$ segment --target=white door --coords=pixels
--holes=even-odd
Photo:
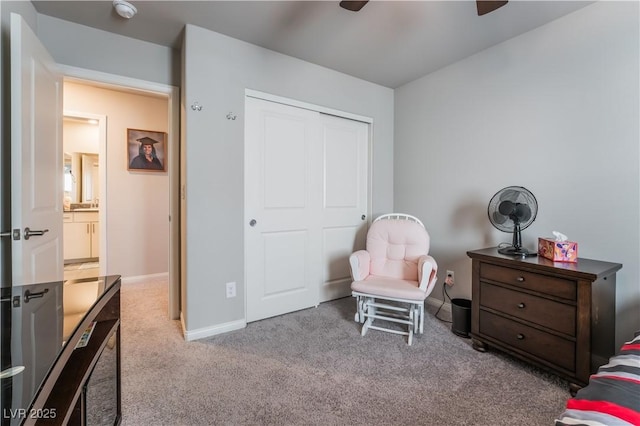
[[[313,170],[313,151],[319,148],[317,113],[247,97],[245,119],[245,186],[245,227],[247,302],[247,321],[253,321],[313,306],[318,303],[318,287],[319,263],[311,260],[320,258],[318,228],[320,200],[313,197],[320,185],[318,170]]]
[[[63,279],[62,205],[63,197],[62,122],[62,79],[54,61],[28,26],[18,14],[11,14],[11,132],[12,180],[11,184],[12,224],[12,284],[19,285],[42,282],[58,281]]]
[[[354,251],[365,248],[367,227],[368,196],[368,124],[335,116],[321,114],[322,160],[323,185],[322,192],[322,284],[320,288],[320,301],[323,302],[350,295],[351,278],[348,257]]]
[[[247,97],[245,111],[245,245],[247,318],[249,322],[314,306],[323,301],[349,294],[348,256],[353,251],[364,246],[363,230],[366,226],[368,179],[368,125],[350,120],[324,115],[315,111]]]

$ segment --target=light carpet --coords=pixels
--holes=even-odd
[[[360,326],[352,320],[356,302],[351,298],[344,298],[309,309],[249,324],[245,329],[193,342],[183,341],[180,322],[167,319],[167,282],[162,280],[127,284],[122,287],[122,373],[123,425],[396,425],[551,425],[569,397],[567,382],[497,352],[480,353],[472,349],[469,340],[451,334],[450,326],[435,319],[432,313],[425,316],[425,334],[415,337],[413,346],[408,346],[404,337],[372,330],[364,337],[360,337]]]

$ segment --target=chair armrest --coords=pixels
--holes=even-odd
[[[349,260],[351,272],[352,279],[355,281],[361,281],[369,275],[370,269],[370,255],[367,251],[363,250],[359,250],[350,255]]]
[[[418,274],[419,288],[429,294],[435,285],[437,278],[437,271],[438,267],[436,262],[434,258],[428,255],[423,255],[418,258]]]

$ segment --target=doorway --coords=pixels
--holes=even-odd
[[[118,274],[123,276],[123,282],[167,277],[169,298],[168,314],[171,319],[178,319],[180,314],[179,250],[180,246],[178,188],[179,176],[178,101],[178,89],[174,87],[71,67],[61,66],[65,77],[65,109],[104,114],[106,118],[108,139],[104,145],[104,160],[100,159],[104,185],[104,195],[99,197],[100,213],[104,218],[103,233],[105,241],[105,250],[101,250],[100,264],[106,274]],[[158,172],[153,172],[129,169],[128,155],[130,130],[158,131],[165,134],[165,169]],[[91,90],[89,95],[72,100],[69,86],[81,86]],[[145,197],[152,197],[155,201],[150,203]]]
[[[64,172],[63,189],[64,193],[63,214],[63,230],[64,280],[104,276],[108,270],[106,256],[107,238],[104,213],[106,210],[104,204],[107,200],[106,191],[106,115],[65,110],[63,118],[63,162]]]

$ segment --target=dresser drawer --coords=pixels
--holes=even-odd
[[[506,267],[485,263],[480,263],[480,280],[491,280],[550,295],[570,300],[576,300],[576,285],[575,281],[543,275]]]
[[[575,345],[572,341],[550,334],[486,311],[481,310],[479,318],[479,328],[480,334],[490,337],[499,341],[510,347],[515,348],[549,362],[570,371],[575,371]]]
[[[480,282],[480,303],[481,307],[487,307],[516,317],[528,322],[534,323],[571,336],[575,336],[576,326],[575,327],[576,315],[576,310],[575,306],[568,305],[548,299],[513,290],[490,284],[485,282]]]
[[[616,273],[623,265],[589,259],[580,259],[573,264],[555,263],[538,256],[522,258],[505,256],[498,253],[496,246],[467,252],[472,261],[472,291],[471,334],[473,348],[483,352],[490,348],[503,350],[524,361],[533,363],[569,380],[572,390],[587,383],[590,375],[615,352],[615,316],[602,314],[615,312]]]

